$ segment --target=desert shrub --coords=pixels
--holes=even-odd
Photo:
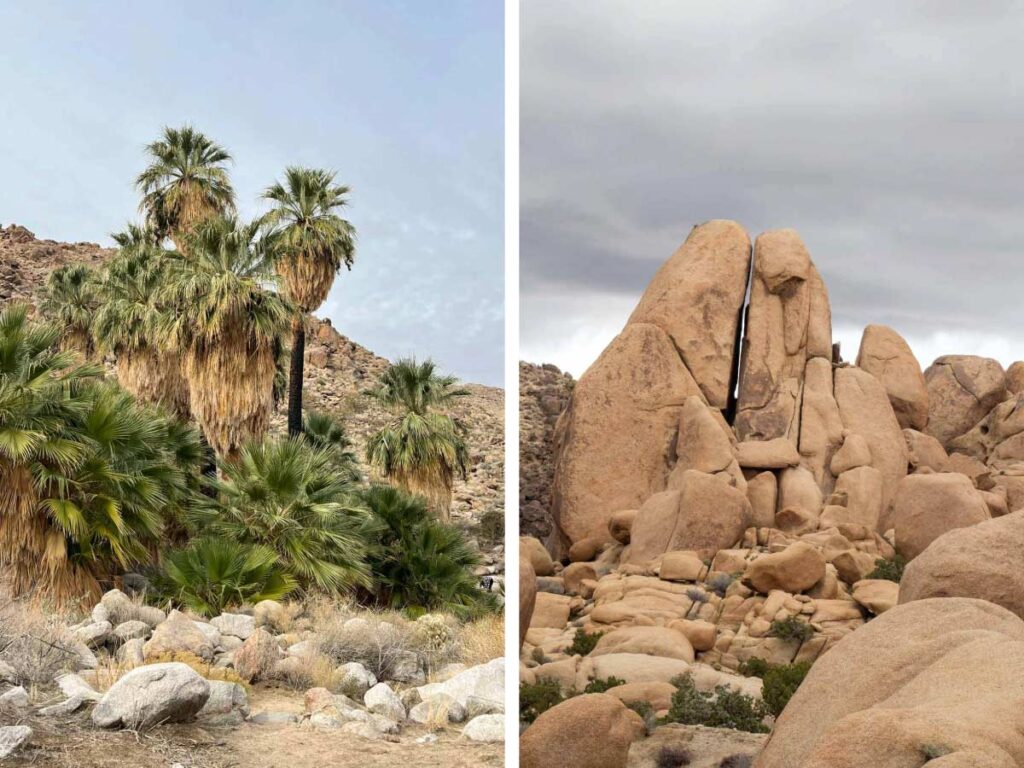
[[[521,683],[519,695],[520,717],[520,722],[533,723],[539,715],[565,700],[558,682],[550,679],[540,679],[533,684]]]
[[[946,745],[934,743],[927,743],[920,746],[921,754],[929,761],[951,754],[953,750]]]
[[[719,764],[718,768],[751,768],[753,761],[752,757],[748,755],[736,754],[724,758]]]
[[[392,680],[396,672],[414,664],[419,664],[421,658],[414,629],[399,614],[368,613],[354,618],[348,615],[340,614],[320,627],[318,634],[319,650],[339,664],[354,661],[361,663],[380,680]]]
[[[643,719],[648,735],[652,733],[657,726],[657,718],[654,710],[651,704],[646,701],[634,701],[626,704],[627,708],[635,712]]]
[[[661,748],[657,754],[655,762],[656,768],[683,768],[691,764],[693,757],[691,752],[684,747],[673,745],[666,745]]]
[[[65,618],[26,602],[9,600],[6,594],[0,593],[0,662],[12,667],[17,684],[48,683],[61,673],[75,670],[79,667],[77,654],[73,650],[74,642],[67,632]]]
[[[493,595],[480,589],[472,569],[480,563],[478,554],[458,528],[438,521],[429,510],[425,499],[386,485],[375,485],[364,491],[363,499],[370,513],[367,536],[368,548],[367,559],[373,578],[373,596],[378,605],[395,609],[430,611],[443,610],[464,618],[480,616],[498,609],[497,602]]]
[[[765,674],[774,666],[760,657],[753,657],[745,661],[740,663],[738,668],[739,674],[749,677],[757,677],[763,679]]]
[[[720,574],[713,575],[706,583],[706,588],[721,598],[724,598],[730,585],[734,582],[734,577],[728,574]]]
[[[572,644],[566,650],[567,655],[579,655],[584,656],[588,655],[593,651],[601,637],[606,633],[602,632],[590,633],[585,632],[582,628],[578,628],[574,636]]]
[[[780,715],[788,702],[805,678],[811,667],[811,663],[806,661],[794,664],[774,666],[765,673],[763,677],[764,682],[762,695],[766,707],[776,718]]]
[[[694,609],[699,613],[701,607],[709,601],[710,597],[704,590],[697,588],[689,588],[686,592],[687,597],[691,600],[691,604],[686,613],[686,618],[689,618]]]
[[[788,640],[797,640],[802,643],[811,638],[814,633],[813,627],[808,623],[793,616],[785,619],[773,621],[770,626],[769,635],[776,638]]]
[[[268,547],[243,543],[221,538],[203,538],[192,541],[185,549],[165,552],[161,569],[151,581],[157,595],[187,607],[199,614],[210,617],[219,615],[229,606],[257,602],[267,599],[281,599],[297,587],[295,580],[281,569],[276,553]]]
[[[897,554],[891,559],[878,558],[875,562],[875,567],[873,571],[867,575],[867,579],[880,579],[889,580],[898,583],[900,582],[906,565],[906,559],[902,556]]]
[[[542,647],[540,646],[535,646],[532,650],[530,655],[531,659],[539,665],[547,662],[547,658]]]
[[[699,691],[695,686],[691,676],[687,674],[676,678],[671,682],[677,687],[665,722],[728,728],[756,733],[767,733],[770,729],[762,722],[767,712],[762,702],[724,686],[718,686],[713,693]]]
[[[481,664],[504,655],[504,622],[501,614],[488,614],[479,618],[461,625],[458,634],[458,642],[460,649],[460,656],[458,660],[469,665],[476,665]]]
[[[483,512],[480,516],[477,522],[477,535],[480,540],[489,544],[494,544],[499,543],[503,540],[504,534],[504,524],[505,518],[503,509],[499,507],[492,507]]]
[[[584,689],[584,694],[599,693],[603,693],[612,688],[626,684],[625,680],[614,677],[591,679]]]

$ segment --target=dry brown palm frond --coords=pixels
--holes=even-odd
[[[276,263],[276,269],[283,282],[289,297],[306,311],[312,311],[319,307],[327,297],[332,286],[336,270],[336,266],[326,259],[305,252],[292,258],[281,258]]]
[[[189,389],[182,370],[182,366],[177,354],[171,351],[160,353],[147,345],[131,352],[126,352],[117,358],[117,377],[120,385],[142,401],[162,405],[183,420],[191,418]]]
[[[191,395],[191,407],[211,446],[220,455],[233,461],[242,443],[264,434],[268,427],[273,407],[273,382],[276,368],[273,350],[270,345],[250,346],[241,330],[224,337],[219,345],[185,353],[184,368]]]

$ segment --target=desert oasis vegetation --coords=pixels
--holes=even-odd
[[[501,765],[503,732],[502,392],[447,376],[427,357],[384,361],[313,316],[338,277],[358,267],[359,240],[345,209],[353,193],[327,169],[288,167],[260,193],[262,214],[248,222],[238,218],[229,151],[192,126],[165,128],[138,159],[139,220],[113,236],[116,249],[41,240],[17,223],[0,229],[0,755],[5,765],[90,766],[139,765],[224,766],[323,766],[342,753],[362,765]]]
[[[521,765],[525,768],[840,768],[1010,768],[1024,764],[1024,569],[1024,361],[1004,367],[995,359],[967,354],[939,356],[924,371],[904,338],[890,326],[866,325],[855,361],[846,361],[833,338],[829,292],[800,235],[793,229],[769,230],[752,239],[734,220],[699,223],[652,279],[622,330],[577,381],[550,365],[520,364],[521,417],[520,674]]]

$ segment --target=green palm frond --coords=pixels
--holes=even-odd
[[[84,264],[72,264],[57,268],[49,275],[39,302],[40,311],[61,329],[61,338],[70,347],[90,357],[93,351],[92,332],[94,317],[99,304],[99,277],[96,271]]]

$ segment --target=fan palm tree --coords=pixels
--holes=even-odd
[[[198,451],[198,436],[154,409],[136,404],[128,393],[100,381],[101,368],[93,364],[77,364],[74,354],[58,349],[59,332],[54,325],[30,323],[25,306],[15,305],[0,311],[0,567],[14,596],[32,593],[64,604],[99,597],[99,579],[116,567],[127,567],[143,560],[161,532],[165,516],[189,505],[189,477],[197,468],[186,459]]]
[[[389,368],[382,376],[377,387],[365,393],[394,414],[392,420],[383,428],[370,437],[366,447],[367,461],[379,469],[382,475],[409,492],[423,494],[444,520],[448,520],[454,479],[457,475],[465,479],[468,453],[464,438],[468,431],[461,421],[436,409],[453,404],[458,398],[468,395],[468,391],[459,387],[457,377],[437,374],[435,363],[429,360],[419,363],[413,359],[401,359]]]
[[[471,568],[480,564],[479,556],[458,528],[437,521],[431,514],[423,497],[411,495],[388,485],[375,485],[364,491],[363,497],[371,515],[369,562],[375,580],[374,590],[377,603],[391,608],[443,610],[463,615],[469,615],[496,608],[496,602],[490,594],[481,590]]]
[[[352,442],[348,437],[342,425],[326,414],[318,412],[307,413],[304,423],[303,436],[306,441],[315,448],[326,452],[337,470],[353,481],[358,481],[360,476],[357,458],[352,449]]]
[[[92,358],[95,351],[92,332],[92,326],[98,302],[99,280],[96,271],[84,264],[70,264],[55,269],[48,277],[40,303],[40,310],[62,329],[61,342],[65,348],[78,351],[88,359]]]
[[[352,483],[337,472],[328,453],[311,447],[302,440],[288,439],[245,443],[236,462],[219,462],[221,478],[207,478],[216,498],[195,508],[190,518],[194,527],[208,535],[250,545],[266,546],[276,552],[280,569],[304,588],[314,587],[335,594],[369,584],[362,528],[365,523],[365,514]]]
[[[174,350],[182,357],[184,374],[189,386],[191,410],[211,446],[220,457],[234,458],[243,442],[262,435],[268,427],[273,405],[276,350],[294,312],[292,305],[279,294],[266,288],[267,265],[257,238],[258,224],[243,225],[233,218],[214,217],[204,220],[188,238],[188,256],[170,259],[160,299],[169,306],[161,318],[157,335],[161,348]]]
[[[188,387],[181,370],[181,361],[173,350],[157,348],[155,335],[162,307],[157,302],[157,294],[166,279],[167,255],[156,243],[157,236],[152,228],[129,225],[127,229],[112,236],[120,247],[118,255],[108,264],[99,291],[102,300],[94,321],[93,333],[98,349],[116,355],[118,381],[130,392],[145,402],[162,404],[185,421],[190,418]]]
[[[355,258],[355,230],[351,223],[337,215],[337,211],[346,205],[349,187],[334,184],[334,174],[325,170],[291,167],[285,170],[285,182],[274,184],[265,191],[263,197],[276,205],[263,219],[270,230],[273,257],[286,293],[300,311],[294,320],[289,385],[288,428],[290,435],[295,436],[302,431],[302,399],[305,331],[303,314],[315,311],[327,297],[337,273],[343,264],[350,270]]]
[[[177,129],[166,127],[161,138],[146,147],[151,162],[136,179],[136,186],[143,196],[139,208],[160,240],[169,237],[173,239],[179,251],[184,251],[187,239],[201,222],[210,217],[231,214],[235,209],[235,194],[225,167],[231,158],[227,151],[190,126]]]

